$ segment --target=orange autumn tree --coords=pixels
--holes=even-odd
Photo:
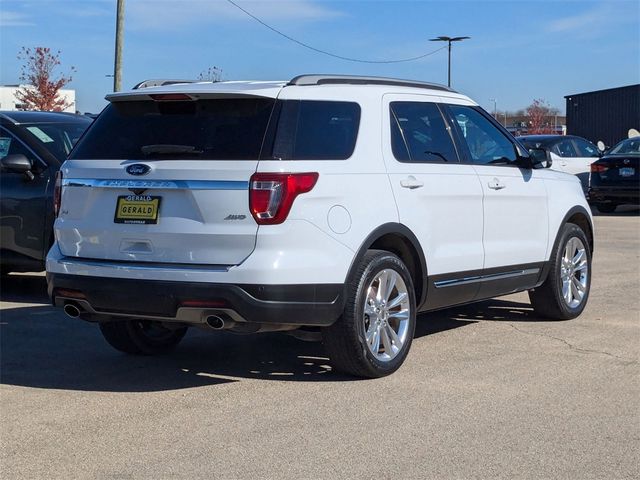
[[[534,99],[532,104],[526,108],[526,114],[529,126],[527,134],[544,134],[555,133],[550,123],[549,120],[554,114],[555,110],[554,111],[544,99]]]
[[[28,48],[23,46],[17,58],[23,62],[20,79],[26,84],[18,89],[15,96],[24,106],[25,110],[61,111],[73,104],[60,96],[59,91],[72,80],[71,73],[76,70],[72,66],[69,73],[55,76],[54,72],[60,64],[60,51],[53,53],[50,48],[42,47]]]

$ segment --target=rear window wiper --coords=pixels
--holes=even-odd
[[[152,155],[157,154],[161,155],[182,154],[199,154],[203,153],[203,150],[199,150],[194,146],[185,145],[167,144],[154,144],[150,145],[145,145],[141,147],[141,152],[145,155]]]

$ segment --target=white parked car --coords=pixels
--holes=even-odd
[[[143,88],[107,95],[109,103],[63,165],[57,183],[55,242],[47,258],[47,274],[52,301],[70,316],[98,322],[107,341],[118,350],[135,354],[156,354],[173,348],[191,327],[248,332],[293,331],[320,334],[335,369],[363,377],[379,377],[395,371],[407,357],[414,333],[417,313],[528,290],[536,314],[553,319],[570,319],[582,313],[589,295],[593,241],[592,217],[576,177],[547,169],[474,101],[443,86],[387,78],[303,75],[286,82],[187,83]]]
[[[524,135],[516,138],[527,148],[534,148],[543,149],[548,152],[549,157],[552,162],[551,169],[564,172],[578,176],[586,193],[589,185],[590,171],[590,165],[602,156],[602,152],[591,142],[581,137],[570,135],[563,136],[559,135]]]

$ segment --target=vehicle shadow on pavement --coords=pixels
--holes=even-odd
[[[480,302],[421,315],[425,324],[433,321],[431,317],[438,318],[442,321],[474,323],[478,321],[496,321],[519,322],[548,322],[549,320],[541,317],[536,314],[530,304],[500,299],[492,299]]]
[[[225,332],[210,332],[192,329],[175,351],[167,355],[155,357],[128,356],[112,349],[103,339],[97,325],[67,318],[61,311],[46,304],[44,276],[20,276],[20,281],[2,284],[2,300],[17,303],[43,304],[2,309],[0,320],[0,383],[34,388],[113,392],[147,392],[173,390],[230,383],[245,379],[313,382],[324,381],[334,382],[351,381],[356,379],[332,372],[321,343],[301,341],[280,333],[237,335]],[[476,323],[481,320],[537,321],[529,305],[501,300],[491,300],[478,304],[419,315],[416,330],[416,339]]]

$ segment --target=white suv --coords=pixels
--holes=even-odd
[[[394,372],[405,360],[413,337],[417,313],[528,290],[535,312],[551,319],[569,319],[582,313],[589,294],[593,240],[592,218],[577,177],[549,170],[469,98],[439,85],[385,78],[305,75],[286,82],[146,83],[131,91],[106,96],[110,103],[88,130],[61,169],[57,183],[55,241],[46,261],[50,298],[70,316],[98,322],[107,341],[118,350],[135,354],[155,354],[174,348],[190,326],[239,332],[292,331],[298,335],[320,335],[336,370],[374,378]]]

